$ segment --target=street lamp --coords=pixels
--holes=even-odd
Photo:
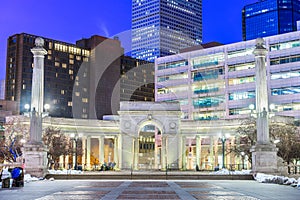
[[[78,168],[77,163],[78,151],[77,153],[78,149],[78,142],[80,138],[80,135],[72,133],[73,134],[70,134],[71,139],[75,142],[75,159],[74,170],[77,170]]]
[[[49,112],[48,112],[50,108],[50,105],[49,104],[45,104],[44,107],[45,112],[40,113],[42,114],[42,118],[49,116]],[[29,110],[30,109],[30,105],[29,104],[25,104],[24,107],[26,111],[25,113],[24,111],[24,116],[29,117],[30,117],[30,113],[31,114]]]
[[[225,143],[227,139],[230,135],[228,134],[224,135],[222,135],[222,137],[220,139],[222,143],[222,167],[223,169],[226,168],[225,165]]]

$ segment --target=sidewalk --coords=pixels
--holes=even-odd
[[[105,199],[109,200],[118,199],[181,199],[185,200],[204,199],[220,199],[243,200],[282,200],[299,199],[300,190],[292,187],[273,184],[265,184],[254,181],[222,180],[215,181],[213,180],[184,181],[154,180],[137,180],[139,181],[131,180],[56,180],[52,181],[46,180],[26,183],[24,188],[18,188],[4,189],[0,190],[0,199],[29,200],[48,200],[53,199],[57,200],[66,199]]]

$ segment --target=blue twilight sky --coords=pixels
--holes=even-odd
[[[87,38],[94,34],[110,37],[120,33],[131,29],[131,0],[49,0],[45,1],[37,0],[0,0],[0,79],[5,79],[5,66],[7,39],[10,35],[23,32],[55,39],[72,43],[84,37]],[[225,44],[242,41],[242,33],[241,12],[244,5],[256,2],[259,0],[202,0],[203,4],[203,42],[217,41]]]

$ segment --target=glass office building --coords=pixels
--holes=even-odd
[[[254,4],[246,5],[243,9],[242,13],[243,23],[243,39],[248,40],[255,39],[259,37],[264,37],[296,31],[297,29],[297,21],[300,20],[300,0],[262,0]]]
[[[155,101],[160,102],[164,101],[166,102],[179,101],[183,112],[182,119],[193,120],[206,120],[235,119],[248,117],[251,111],[248,106],[255,103],[255,61],[253,52],[255,45],[255,40],[241,42],[215,47],[168,56],[156,59],[155,68]],[[277,115],[292,116],[300,119],[300,31],[273,36],[266,37],[266,47],[269,51],[266,58],[269,103],[274,105],[275,109],[271,111]]]
[[[202,42],[202,0],[134,0],[132,2],[132,57],[139,59],[150,61],[154,61],[155,58],[178,53],[180,49],[196,45]]]

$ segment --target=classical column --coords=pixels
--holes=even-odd
[[[135,138],[134,139],[134,170],[138,170],[138,164],[139,150],[139,138],[137,137]]]
[[[119,163],[118,158],[118,137],[116,136],[114,136],[114,156],[113,154],[114,161],[116,164],[117,166],[118,161]]]
[[[64,168],[64,156],[60,156],[59,159],[59,168]]]
[[[104,162],[104,136],[100,136],[98,140],[99,140],[99,160],[100,164],[103,164]]]
[[[86,168],[89,169],[91,168],[91,164],[90,160],[91,156],[90,158],[91,154],[90,156],[91,150],[91,136],[88,136],[87,138],[86,149],[87,153],[86,154],[87,158],[86,156]]]
[[[256,107],[257,119],[256,123],[257,135],[257,142],[255,146],[251,148],[252,156],[252,171],[255,172],[270,173],[274,173],[278,172],[277,163],[277,149],[275,145],[270,143],[269,137],[268,108],[268,92],[267,88],[266,67],[265,61],[267,52],[267,50],[264,46],[264,41],[261,37],[255,40],[256,44],[253,53],[255,57],[256,79]]]
[[[209,170],[211,170],[215,167],[213,166],[214,164],[214,152],[213,151],[214,147],[213,149],[214,143],[214,137],[212,136],[210,136],[210,144],[209,148],[210,156],[209,154],[210,158],[210,163],[211,167],[210,165],[211,169]]]
[[[161,161],[161,169],[166,169],[166,163],[167,165],[166,160],[166,136],[164,135],[162,135],[162,139],[161,152],[161,157],[162,155],[161,159],[162,163]]]
[[[197,164],[200,170],[202,168],[201,163],[201,139],[200,135],[197,135],[196,138],[196,166]]]
[[[82,168],[85,169],[86,167],[86,155],[87,151],[86,146],[86,137],[82,137]]]
[[[235,165],[236,163],[236,159],[235,158],[236,156],[232,153],[228,154],[228,155],[230,158],[230,164],[233,164],[236,168],[237,170],[238,168],[239,167]],[[234,147],[235,143],[235,138],[233,137],[230,138],[230,143],[228,148],[226,149],[232,149]]]
[[[64,167],[65,169],[69,169],[69,155],[66,155],[64,161]]]
[[[214,166],[212,167],[215,167],[219,165],[218,160],[218,155],[219,157],[218,150],[218,145],[219,147],[218,142],[219,140],[216,138],[214,138]]]
[[[73,153],[72,158],[72,162],[73,166],[72,166],[74,170],[75,168],[75,164],[77,163],[76,158],[77,160],[76,155],[76,153]],[[73,140],[73,150],[76,151],[77,151],[76,146],[76,141]]]
[[[155,141],[154,146],[155,144],[154,153],[154,169],[158,169],[158,147],[157,142],[157,138],[155,135]]]
[[[181,151],[182,159],[182,169],[185,170],[186,170],[186,137],[184,136],[183,135],[181,139],[182,143],[181,141],[182,147],[182,153]]]

